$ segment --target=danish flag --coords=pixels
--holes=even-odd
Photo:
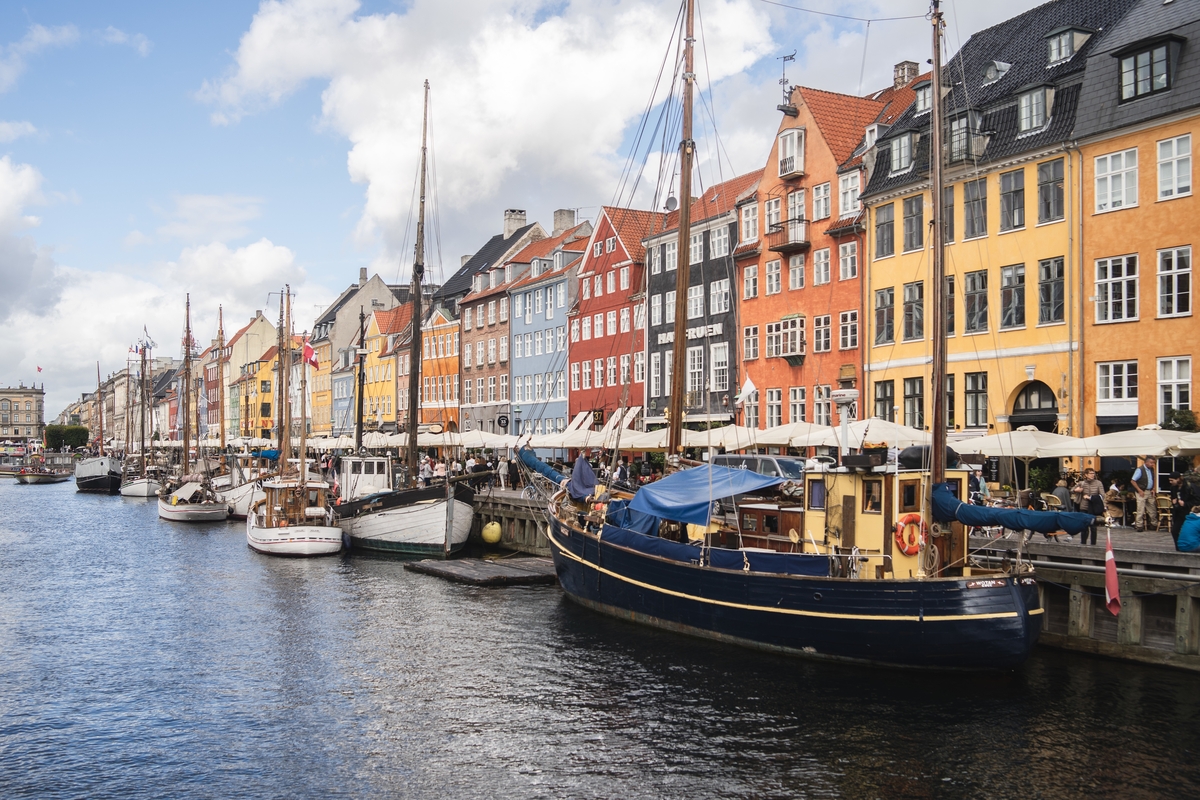
[[[303,362],[310,365],[315,369],[319,369],[319,363],[314,350],[307,338],[305,338],[302,355]]]

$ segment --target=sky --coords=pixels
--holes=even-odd
[[[162,354],[179,355],[186,295],[191,295],[194,334],[203,344],[215,337],[219,305],[228,336],[261,308],[275,320],[282,286],[290,285],[299,332],[365,268],[392,283],[409,281],[424,79],[431,83],[431,178],[427,268],[439,283],[501,228],[504,209],[519,208],[550,230],[554,209],[569,208],[592,220],[602,204],[662,205],[657,146],[635,146],[646,106],[654,128],[665,94],[654,91],[670,47],[680,0],[218,0],[170,2],[43,0],[0,4],[0,340],[0,385],[45,383],[48,417],[95,385],[96,363],[104,375],[124,368],[130,346],[148,334]],[[703,96],[697,103],[698,183],[703,185],[762,168],[779,121],[781,55],[797,54],[786,70],[789,83],[860,95],[889,85],[896,61],[929,59],[927,0],[698,0],[696,72]],[[949,53],[977,31],[1037,4],[1031,0],[995,4],[953,0],[945,4]]]

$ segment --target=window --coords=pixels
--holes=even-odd
[[[1043,86],[1020,95],[1018,105],[1018,123],[1020,132],[1026,132],[1042,128],[1046,122],[1046,90]]]
[[[785,177],[803,171],[803,130],[791,129],[780,134],[778,142],[778,177]]]
[[[472,317],[473,307],[467,307],[464,311],[463,319],[464,321],[464,329],[469,330],[473,327],[472,324]]]
[[[744,299],[749,299],[757,297],[758,293],[758,265],[749,265],[744,268],[743,277],[743,295]]]
[[[630,375],[631,358],[629,354],[620,355],[620,385],[625,385],[629,383]]]
[[[818,220],[827,218],[831,216],[831,187],[829,183],[826,183],[813,187],[813,219]]]
[[[535,355],[543,355],[543,335],[542,331],[536,331],[533,338],[534,344],[534,351]]]
[[[985,428],[987,424],[987,372],[965,373],[966,428]]]
[[[778,357],[782,355],[782,330],[781,323],[769,323],[766,325],[765,348],[765,356],[769,358],[774,357]]]
[[[759,428],[759,402],[758,391],[754,390],[745,402],[745,417],[744,422],[746,427],[757,429]]]
[[[484,357],[484,348],[485,344],[483,340],[476,341],[476,355],[475,362],[477,366],[481,366],[485,364]],[[529,353],[527,349],[527,356]]]
[[[659,397],[661,389],[661,363],[662,353],[656,352],[651,354],[650,363],[651,368],[649,392],[651,397]]]
[[[889,203],[878,208],[875,215],[875,235],[876,249],[875,254],[877,258],[894,255],[894,205]]]
[[[1169,80],[1167,60],[1167,44],[1159,45],[1122,57],[1120,61],[1121,85],[1121,102],[1167,90],[1169,86]]]
[[[709,311],[712,315],[729,312],[731,308],[731,296],[730,281],[727,277],[726,279],[716,280],[709,284],[710,292]]]
[[[558,308],[565,308],[566,285],[564,281],[556,285],[556,292],[557,300],[556,304]]]
[[[777,197],[766,200],[764,204],[765,221],[766,229],[770,231],[777,229],[781,221],[781,199]]]
[[[875,417],[894,423],[895,398],[894,393],[894,380],[878,381],[874,384]]]
[[[1137,148],[1132,148],[1121,152],[1095,157],[1095,186],[1096,204],[1095,209],[1097,213],[1137,205],[1138,201],[1137,192]]]
[[[729,254],[729,229],[723,226],[715,229],[710,232],[710,256],[714,258],[726,256]]]
[[[710,390],[716,392],[722,392],[729,390],[729,345],[725,342],[710,344]]]
[[[499,360],[502,364],[508,361],[508,336],[502,336],[499,340]]]
[[[945,332],[947,336],[952,336],[955,332],[955,277],[952,275],[947,275],[945,279],[945,287],[944,310],[946,314],[946,325]]]
[[[571,364],[571,391],[579,391],[580,387],[580,366],[578,362]]]
[[[662,296],[657,294],[651,297],[651,325],[656,326],[662,324]]]
[[[603,283],[601,275],[598,274],[593,277],[593,294],[595,298],[599,298],[603,296]]]
[[[1063,158],[1038,165],[1038,220],[1039,224],[1063,219],[1064,213]]]
[[[904,378],[903,384],[904,388],[904,425],[922,430],[924,426],[923,383],[923,377]]]
[[[651,274],[660,274],[662,270],[662,252],[659,247],[655,246],[651,252]]]
[[[1159,409],[1159,424],[1166,421],[1171,410],[1190,410],[1190,358],[1186,357],[1158,358],[1158,383],[1160,404]]]
[[[847,280],[857,277],[857,241],[851,241],[839,245],[839,276],[840,280]]]
[[[1191,247],[1183,247],[1158,251],[1159,317],[1186,316],[1191,315],[1190,298],[1191,268],[1190,263]]]
[[[850,174],[844,175],[839,178],[839,214],[844,217],[859,211],[860,207],[859,197],[860,191],[860,177],[858,171]]]
[[[905,134],[893,139],[891,146],[891,172],[895,173],[907,170],[912,164],[912,134]]]
[[[1039,261],[1039,311],[1038,324],[1044,324],[1055,323],[1064,321],[1064,283],[1065,273],[1063,256]]]
[[[581,337],[583,341],[587,341],[591,339],[591,324],[592,320],[590,316],[584,316],[582,319],[582,335]]]
[[[543,310],[543,296],[541,290],[536,290],[533,292],[534,306],[534,313],[540,315]],[[527,316],[527,323],[531,323],[531,319]]]
[[[621,290],[628,290],[630,287],[630,268],[626,266],[620,269],[619,274],[619,284]],[[562,297],[562,287],[560,284],[560,300],[559,305],[563,306]]]
[[[540,373],[534,376],[535,390],[535,401],[543,401],[543,377]],[[491,387],[489,386],[489,396]],[[489,378],[489,384],[492,381]],[[547,384],[547,390],[549,387]]]
[[[469,342],[464,349],[462,364],[464,368],[471,368],[472,364],[472,357],[471,359],[472,348]]]
[[[496,398],[496,376],[488,376],[487,390],[488,402],[495,402]]]
[[[776,427],[782,424],[782,389],[777,388],[766,390],[766,405],[767,409],[766,424],[767,428]]]
[[[586,300],[590,299],[591,295],[590,287],[592,282],[585,276],[581,281],[582,295],[582,299]]]
[[[496,302],[495,300],[487,302],[487,324],[492,325],[496,324],[497,313]]]
[[[945,426],[947,430],[955,430],[955,377],[952,373],[945,376]]]
[[[915,282],[903,285],[903,339],[907,341],[922,339],[924,335],[923,320],[923,282]]]
[[[963,115],[950,120],[950,153],[949,157],[951,161],[957,161],[965,159],[969,154],[969,137],[970,133],[968,116]]]
[[[987,278],[986,270],[981,270],[964,274],[964,308],[965,316],[964,333],[974,333],[988,330],[988,311]]]
[[[1138,270],[1136,254],[1096,260],[1096,322],[1118,322],[1138,319],[1137,294]]]
[[[596,257],[602,256],[603,252],[602,242],[595,242],[593,249],[593,255]]]
[[[635,330],[640,330],[645,328],[645,303],[640,301],[634,308],[634,326]]]
[[[628,333],[630,330],[630,307],[624,307],[620,309],[620,325],[619,330],[623,333]]]
[[[1074,41],[1073,32],[1068,30],[1054,35],[1048,38],[1048,63],[1052,64],[1069,59],[1074,54],[1074,49],[1073,45]]]
[[[645,351],[638,351],[634,353],[634,383],[644,383],[645,379]]]
[[[858,310],[840,312],[839,339],[841,349],[853,349],[858,347]]]
[[[827,352],[831,350],[831,315],[814,316],[814,341],[813,348],[814,352]]]
[[[919,114],[929,111],[932,106],[931,100],[932,98],[932,86],[927,84],[920,87],[915,90],[916,99],[915,102],[915,112]]]
[[[465,404],[469,405],[473,403],[473,382],[469,379],[465,381],[463,391],[463,400]]]
[[[905,252],[921,249],[923,244],[923,196],[910,197],[903,201],[903,246]]]
[[[502,297],[499,301],[499,320],[501,323],[509,321],[509,297]]]
[[[1158,158],[1158,199],[1167,199],[1191,194],[1190,134],[1157,142]]]
[[[1001,328],[1019,328],[1025,326],[1025,270],[1024,265],[1016,265],[1001,268]]]
[[[804,318],[799,316],[785,318],[779,323],[781,335],[781,355],[785,356],[802,354],[804,338]]]
[[[894,288],[890,287],[885,289],[875,290],[875,337],[874,341],[876,345],[888,344],[894,342]]]
[[[743,332],[743,360],[753,360],[758,358],[759,352],[759,327],[757,325],[744,327]]]
[[[758,208],[756,204],[751,204],[741,208],[741,242],[748,242],[758,240],[759,231],[758,224]]]
[[[702,318],[704,315],[704,285],[697,285],[688,287],[687,318],[692,319]]]
[[[831,385],[816,385],[814,388],[814,422],[819,425],[832,425]]]
[[[616,247],[616,241],[615,237],[607,237],[605,240],[605,252],[610,253],[614,252]]]
[[[604,316],[601,312],[593,315],[593,332],[594,338],[600,339],[604,334]]]
[[[830,283],[831,278],[830,267],[830,250],[826,248],[814,252],[814,277],[813,281],[814,285],[824,285]]]
[[[806,421],[806,387],[789,387],[789,422],[795,422]]]
[[[664,321],[668,324],[673,324],[675,318],[676,306],[676,291],[672,290],[664,294]]]
[[[665,268],[668,272],[677,269],[677,251],[678,243],[673,241],[665,243],[664,248],[664,254]]]
[[[690,234],[689,249],[689,265],[700,264],[704,258],[704,236],[703,232],[699,232]]]
[[[615,272],[610,270],[606,275],[606,290],[609,295],[615,294],[616,289],[616,276]]]
[[[1138,366],[1137,361],[1097,363],[1097,401],[1113,401],[1136,400],[1138,396]]]
[[[585,359],[582,363],[582,385],[585,390],[591,388],[591,362]]]
[[[594,380],[596,388],[601,388],[605,385],[604,380],[604,359],[598,358],[593,360],[593,368]]]
[[[1024,203],[1024,170],[1018,170],[1000,174],[1000,207],[1001,213],[1000,230],[1005,231],[1023,228],[1025,224]]]
[[[789,256],[789,290],[795,290],[804,288],[805,279],[804,258],[803,254]]]
[[[500,402],[506,402],[509,400],[509,377],[506,373],[499,376],[500,396]]]
[[[964,183],[964,239],[970,239],[987,235],[986,178]]]
[[[562,352],[566,352],[566,330],[565,326],[559,326],[556,329],[557,351]]]
[[[607,331],[607,336],[615,336],[617,333],[617,314],[616,310],[611,310],[606,313]]]
[[[954,199],[954,186],[948,186],[943,189],[942,212],[941,220],[943,236],[943,243],[953,243],[955,234],[954,221],[955,206]]]
[[[690,393],[702,391],[704,387],[704,348],[700,346],[687,348],[687,360],[686,391]]]
[[[607,358],[606,366],[607,382],[609,386],[613,386],[617,385],[617,360],[615,356],[611,356]]]
[[[571,320],[570,331],[570,339],[572,343],[580,341],[580,319]],[[517,354],[519,358],[519,343],[517,342],[517,338],[514,338],[514,344],[518,350]]]
[[[772,260],[765,265],[766,274],[765,295],[771,295],[781,293],[781,260]]]

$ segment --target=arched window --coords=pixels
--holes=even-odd
[[[1057,412],[1057,400],[1052,389],[1041,381],[1035,381],[1028,384],[1018,395],[1014,404],[1014,412]]]

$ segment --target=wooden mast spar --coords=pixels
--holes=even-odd
[[[183,347],[184,352],[183,367],[183,379],[179,382],[180,400],[182,415],[182,442],[183,446],[182,461],[183,467],[182,474],[187,475],[190,470],[190,451],[189,447],[190,433],[191,352],[192,348],[190,321],[190,293],[186,296],[185,313],[185,331]]]
[[[225,346],[223,327],[223,308],[219,305],[218,314],[217,377],[218,382],[217,393],[218,415],[221,466],[224,468],[226,461],[225,451],[226,447],[225,418],[225,395],[223,373],[225,358],[224,350]]]
[[[424,272],[424,234],[426,195],[427,146],[429,82],[424,80],[424,101],[419,188],[419,208],[410,296],[413,307],[411,321],[412,338],[410,344],[410,360],[407,419],[408,429],[408,443],[406,457],[409,484],[415,486],[417,479],[417,438],[418,432],[417,413],[419,402],[418,390],[421,371],[421,323],[422,305],[421,282]]]
[[[96,401],[98,412],[98,433],[99,455],[103,456],[104,452],[103,419],[103,401],[102,384],[100,374],[100,366],[97,360],[97,386]]]

